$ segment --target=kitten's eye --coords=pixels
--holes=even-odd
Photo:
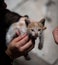
[[[32,28],[31,31],[34,31]]]
[[[38,29],[39,32],[41,29]]]

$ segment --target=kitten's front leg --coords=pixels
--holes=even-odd
[[[29,54],[28,53],[28,52],[24,54],[25,59],[27,60],[31,60],[31,58]],[[37,38],[34,38],[30,33],[29,35],[29,41],[31,39],[33,43],[34,45],[35,43],[35,39]]]
[[[38,49],[40,49],[40,51],[43,47],[44,40],[44,36],[42,32],[39,38],[39,42]]]
[[[25,53],[24,56],[26,60],[30,60],[31,59],[28,53]]]

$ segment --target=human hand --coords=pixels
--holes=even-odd
[[[53,31],[54,41],[55,39],[56,44],[58,44],[58,27],[56,27]]]
[[[34,43],[33,45],[32,40],[29,40],[29,38],[27,34],[23,34],[25,35],[19,36],[13,40],[12,40],[8,46],[7,51],[6,49],[6,54],[12,59],[14,59],[23,55],[24,55],[24,53],[28,52],[34,47]]]

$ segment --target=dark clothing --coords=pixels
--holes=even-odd
[[[0,0],[0,65],[13,65],[11,63],[12,61],[7,55],[5,52],[6,48],[7,50],[6,44],[5,37],[7,30],[12,23],[16,22],[22,17],[24,17],[14,12],[9,11],[11,10],[6,9],[6,5],[7,6],[4,1],[5,0]],[[28,17],[26,14],[25,17]]]
[[[6,7],[6,3],[5,5],[4,0],[0,0],[0,65],[13,65],[11,64],[12,60],[6,55],[5,50],[7,49],[6,44],[5,37],[7,30],[11,24],[18,21],[22,16],[14,12],[9,11],[11,10],[5,9]],[[28,17],[26,14],[25,17]]]
[[[12,61],[5,53],[6,48],[7,49],[5,41],[5,37],[8,27],[14,22],[18,21],[19,19],[19,18],[23,17],[21,16],[16,13],[10,11],[6,9],[2,10],[0,10],[0,65],[11,65],[11,61]]]
[[[5,37],[7,29],[12,23],[17,21],[23,16],[21,16],[16,13],[10,11],[6,9],[5,9],[7,5],[5,4],[4,0],[0,0],[0,65],[11,65],[12,60],[6,55],[5,51],[7,48],[5,42]]]
[[[5,5],[4,0],[0,0],[0,65],[11,65],[11,61],[13,61],[6,55],[5,50],[7,49],[5,41],[5,37],[8,27],[14,22],[18,21],[22,16],[17,14],[17,13],[12,12],[4,8],[6,8],[6,3]]]

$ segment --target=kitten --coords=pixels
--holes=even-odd
[[[17,22],[12,24],[9,28],[6,34],[6,45],[8,45],[11,41],[13,38],[17,36],[16,33],[17,30],[20,34],[20,35],[24,35],[22,34],[27,33],[32,40],[34,42],[36,41],[34,40],[38,37],[39,37],[39,41],[40,40],[38,48],[41,49],[42,49],[42,43],[43,45],[41,38],[42,40],[42,34],[44,29],[45,31],[46,27],[44,26],[45,24],[45,19],[42,19],[38,22],[30,22],[29,19],[24,20],[26,21],[20,20]],[[30,58],[27,52],[24,56],[26,60],[30,60]]]
[[[31,37],[34,42],[35,38],[36,40],[38,36],[39,38],[39,43],[38,48],[41,50],[43,47],[43,31],[47,28],[43,25],[45,25],[45,19],[42,19],[38,22],[32,22],[25,20],[26,26],[27,24],[27,32]]]

